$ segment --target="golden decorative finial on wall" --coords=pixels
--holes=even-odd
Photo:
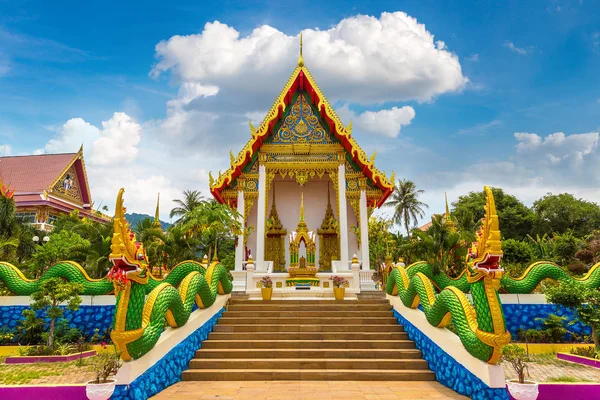
[[[302,32],[300,32],[300,52],[298,60],[298,65],[299,67],[303,67],[304,65],[302,50],[303,45],[302,42]]]
[[[304,208],[303,195],[303,191],[301,194],[301,198],[300,215],[300,221],[304,221]]]

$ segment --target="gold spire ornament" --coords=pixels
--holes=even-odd
[[[452,232],[456,232],[456,228],[453,220],[452,220],[449,208],[446,191],[445,193],[445,205],[446,209],[445,216],[445,225],[448,226],[450,231]]]
[[[303,68],[304,64],[302,52],[303,45],[302,40],[302,32],[300,32],[300,51],[298,61],[298,66]]]
[[[152,223],[152,227],[154,228],[161,229],[162,231],[162,226],[159,217],[159,213],[160,195],[160,191],[158,194],[156,207],[155,212],[154,220]]]

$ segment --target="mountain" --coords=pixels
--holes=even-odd
[[[126,219],[129,223],[132,228],[138,221],[139,221],[143,220],[147,218],[154,220],[154,217],[150,215],[146,214],[132,213],[126,213],[125,216]],[[163,230],[166,230],[171,224],[166,222],[160,221]]]

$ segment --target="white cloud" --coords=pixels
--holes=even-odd
[[[470,56],[466,58],[466,60],[474,62],[479,62],[479,54],[477,53],[475,53]]]
[[[394,106],[390,109],[377,111],[366,111],[361,114],[355,119],[355,123],[358,128],[367,132],[392,138],[398,137],[402,126],[409,125],[416,114],[414,110],[411,106],[404,106],[400,108]]]
[[[343,97],[346,101],[373,102],[414,99],[425,101],[443,93],[462,90],[468,80],[464,76],[457,56],[449,51],[443,42],[434,40],[434,35],[415,19],[402,12],[380,14],[380,18],[362,15],[346,18],[328,30],[309,29],[303,30],[304,44],[304,60],[328,95],[334,98]],[[274,82],[284,82],[296,62],[298,49],[298,36],[289,36],[274,28],[266,25],[260,26],[244,37],[232,27],[216,21],[206,24],[202,33],[185,36],[176,35],[156,45],[156,56],[158,60],[150,73],[154,78],[169,70],[179,81],[223,88],[234,88],[237,92],[264,93],[272,94]]]
[[[505,41],[504,43],[504,47],[505,47],[516,53],[520,55],[525,55],[532,52],[534,48],[533,46],[529,46],[525,48],[518,47],[511,41]]]
[[[542,137],[533,133],[521,133],[517,132],[514,135],[517,141],[516,151],[521,160],[530,162],[533,160],[540,162],[549,161],[552,165],[556,165],[564,161],[581,162],[584,157],[591,155],[597,156],[596,150],[598,146],[599,136],[599,132],[591,132],[587,133],[566,135],[562,132],[558,132]]]
[[[489,129],[498,126],[503,122],[496,119],[491,121],[484,123],[477,124],[471,127],[461,129],[456,133],[459,135],[481,135],[486,134]]]
[[[80,145],[91,145],[91,143],[99,137],[100,131],[99,129],[81,118],[73,118],[69,120],[56,131],[56,135],[44,146],[44,151],[47,153],[64,153],[77,151]]]
[[[99,137],[93,142],[91,163],[102,165],[117,163],[131,163],[136,157],[138,153],[138,145],[141,139],[142,130],[140,125],[125,113],[119,112],[115,112],[110,120],[101,122],[103,128],[99,133]]]
[[[0,156],[7,156],[11,155],[12,149],[13,148],[9,145],[0,145]]]

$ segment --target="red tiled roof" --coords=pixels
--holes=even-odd
[[[61,173],[74,158],[77,153],[65,153],[63,154],[57,154],[18,156],[0,157],[0,178],[4,184],[17,192],[41,192],[48,187],[58,178]]]
[[[18,204],[23,202],[42,201],[43,201],[42,197],[38,194],[32,194],[20,195],[18,194],[14,196],[15,202]]]

